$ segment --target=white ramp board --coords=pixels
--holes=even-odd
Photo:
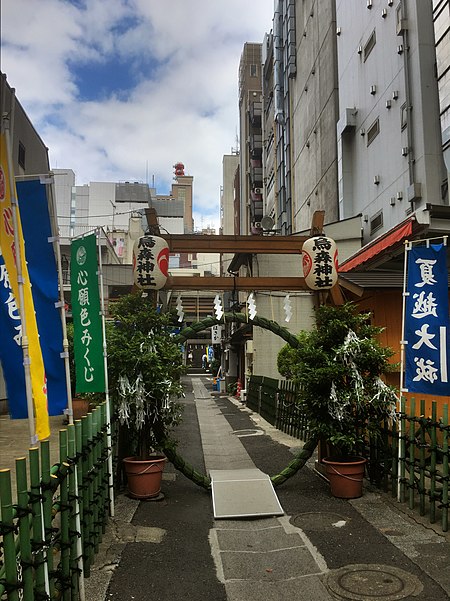
[[[235,518],[285,515],[283,511],[269,476],[256,468],[254,469],[219,470],[210,470],[210,474],[212,490],[213,509],[215,518]]]

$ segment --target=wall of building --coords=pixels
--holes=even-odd
[[[285,321],[285,312],[283,304],[286,296],[283,292],[255,292],[257,315],[279,323],[295,335],[302,329],[310,329],[313,324],[313,309],[314,295],[308,292],[290,292],[293,316],[289,322]],[[265,375],[275,378],[280,378],[277,368],[277,354],[285,343],[282,339],[270,332],[258,327],[253,327],[253,373],[257,375]],[[253,264],[253,276],[298,276],[302,276],[301,259],[300,255],[270,255],[258,254]]]
[[[314,210],[326,210],[326,221],[336,221],[338,217],[337,163],[336,142],[336,125],[338,113],[336,40],[336,28],[334,0],[308,0],[296,3],[297,74],[291,85],[292,95],[293,131],[293,168],[295,176],[294,183],[294,231],[309,228]]]
[[[9,129],[13,166],[15,176],[28,175],[46,175],[49,171],[48,151],[46,146],[34,127],[25,111],[7,81],[7,76],[0,71],[0,102],[1,116],[6,115]]]
[[[60,232],[61,237],[69,237],[72,233],[72,222],[74,215],[72,219],[72,206],[74,201],[75,173],[69,169],[53,169],[54,177],[54,183],[55,197],[57,200],[57,215]]]
[[[450,0],[433,0],[433,14],[435,35],[436,53],[436,66],[438,81],[441,122],[442,137],[444,156],[447,173],[447,195],[448,193],[448,173],[450,170]]]
[[[239,154],[231,154],[229,155],[224,155],[222,163],[222,185],[220,203],[220,223],[221,233],[227,235],[234,235],[234,178],[239,162]]]
[[[408,214],[428,202],[436,204],[441,203],[442,161],[438,113],[438,105],[431,3],[414,0],[399,5],[373,0],[371,6],[358,0],[338,1],[336,12],[339,91],[338,159],[339,163],[339,197],[340,219],[361,213],[368,217],[364,225],[364,242],[371,240],[405,219]],[[405,25],[402,36],[397,34],[397,27],[402,18]],[[397,11],[398,5],[408,11],[401,14]]]
[[[254,183],[251,177],[251,149],[258,142],[262,151],[262,130],[253,126],[250,117],[250,111],[255,102],[260,103],[262,99],[261,66],[261,43],[246,43],[241,56],[239,68],[239,108],[240,130],[240,205],[239,210],[240,234],[247,234],[251,232],[252,225],[251,198],[250,193]],[[262,170],[261,166],[261,188],[262,186]],[[259,135],[259,143],[255,137]]]

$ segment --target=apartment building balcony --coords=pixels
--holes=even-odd
[[[255,134],[257,133],[254,133],[250,135],[248,140],[251,152],[256,151],[261,151],[262,154],[262,135],[261,133]]]
[[[263,202],[261,201],[251,201],[250,204],[250,210],[251,220],[252,222],[259,221],[262,219],[263,215]]]
[[[250,103],[249,112],[250,122],[253,127],[261,127],[262,111],[262,103],[259,101],[255,101]]]
[[[262,188],[263,184],[263,172],[262,167],[252,167],[251,165],[250,170],[250,177],[253,189],[254,188]]]

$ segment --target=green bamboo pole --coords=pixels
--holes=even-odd
[[[111,500],[110,481],[110,474],[109,470],[110,460],[110,447],[109,443],[110,431],[110,424],[108,425],[107,401],[101,405],[101,425],[102,429],[106,424],[106,429],[103,433],[100,444],[102,463],[101,475],[102,489],[102,534],[105,534],[106,528],[107,518],[111,509],[110,498]]]
[[[98,435],[100,430],[99,425],[99,421],[100,415],[98,406],[92,411],[92,435],[93,439],[92,456],[93,496],[93,550],[93,555],[98,553],[101,529],[100,526],[101,504],[100,493],[101,495],[100,482],[101,473],[99,463],[100,453],[99,449],[100,443]]]
[[[11,479],[10,469],[0,469],[0,476],[1,514],[2,519],[3,535],[3,548],[5,572],[5,586],[8,596],[8,601],[19,601],[18,580],[16,561],[16,555],[14,527]]]
[[[76,550],[75,554],[76,562],[76,568],[74,565],[74,579],[76,583],[74,589],[78,585],[79,593],[79,601],[85,601],[84,565],[83,556],[83,546],[82,507],[83,509],[82,498],[83,491],[80,485],[82,482],[82,463],[80,454],[82,446],[82,428],[80,420],[76,420],[73,426],[69,426],[68,430],[69,434],[69,448],[70,456],[74,458],[76,462],[74,471],[75,483],[75,528],[74,537],[76,537]]]
[[[46,553],[46,558],[48,574],[53,574],[52,529],[52,500],[50,454],[50,445],[49,440],[45,440],[40,443],[40,461],[42,492],[43,499],[42,504],[42,511],[44,526],[44,535],[46,546],[50,551]],[[54,582],[50,578],[50,585],[51,595],[53,595],[54,589]]]
[[[437,405],[436,401],[432,401],[432,412],[431,445],[430,468],[430,523],[435,523],[436,519],[436,473],[437,441]]]
[[[395,420],[391,420],[391,443],[392,447],[391,462],[391,493],[392,497],[396,497],[397,488],[394,483],[398,483],[398,486],[403,486],[403,482],[399,481],[400,467],[401,463],[403,463],[404,456],[399,454],[399,444],[400,446],[399,433],[397,427],[397,423]],[[386,431],[384,443],[385,462],[387,463],[389,455],[388,456],[389,442],[389,427],[386,423]],[[385,469],[384,482],[384,488],[387,492],[389,489],[389,474],[387,469]]]
[[[414,476],[415,454],[415,399],[411,399],[410,409],[409,432],[409,508],[414,510]]]
[[[93,417],[91,412],[86,415],[87,441],[87,448],[86,446],[87,457],[86,461],[87,465],[87,488],[88,510],[87,521],[88,525],[87,530],[88,536],[85,545],[87,553],[87,560],[85,565],[86,571],[86,575],[90,576],[90,567],[92,563],[94,554],[94,493],[93,470]]]
[[[420,440],[419,463],[419,484],[420,488],[419,493],[419,511],[421,516],[425,515],[425,477],[426,459],[425,452],[426,436],[425,422],[426,424],[425,411],[425,402],[422,398],[420,402]]]
[[[406,414],[406,403],[405,398],[401,398],[400,407],[401,408],[398,432],[399,444],[399,478],[398,501],[405,503],[406,483],[406,427],[407,423]]]
[[[442,530],[447,533],[448,530],[448,502],[449,498],[448,491],[449,461],[448,455],[449,451],[448,436],[449,438],[448,424],[449,426],[448,417],[448,404],[443,405],[443,416],[442,420],[443,432],[443,467],[442,465],[443,473],[442,507],[442,516],[441,520],[442,524]]]
[[[61,579],[62,597],[64,601],[70,601],[71,594],[70,587],[70,581],[71,577],[70,568],[70,549],[71,547],[69,529],[70,517],[68,480],[65,478],[60,480],[59,484],[60,492],[60,549]],[[70,468],[67,462],[68,452],[68,434],[66,429],[60,429],[59,434],[60,464]]]
[[[42,494],[39,465],[39,449],[35,447],[29,449],[31,503],[33,512],[32,527],[32,546],[34,552],[35,562],[35,595],[43,597],[46,595],[50,596],[50,590],[47,559],[47,555],[45,538]]]
[[[82,484],[83,488],[82,497],[83,502],[82,507],[83,523],[82,521],[83,537],[83,557],[85,577],[89,577],[90,573],[89,566],[89,560],[88,553],[90,537],[90,518],[91,512],[89,496],[89,474],[88,455],[89,451],[88,444],[88,423],[87,416],[83,416],[81,420],[82,442],[82,446],[81,450],[82,454]]]
[[[28,501],[29,502],[26,459],[24,456],[16,459],[15,463],[16,469],[17,494],[18,504],[18,518],[20,558],[22,569],[23,601],[34,601],[33,584],[32,555],[30,536],[30,525]]]

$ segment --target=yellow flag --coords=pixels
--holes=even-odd
[[[47,438],[50,434],[47,400],[47,392],[45,372],[38,332],[36,317],[25,255],[25,248],[20,218],[17,210],[17,238],[20,246],[21,270],[23,281],[24,310],[29,348],[31,384],[36,422],[36,433],[39,440]],[[6,141],[5,134],[0,134],[0,244],[11,286],[18,306],[19,304],[19,288],[16,259],[17,255],[15,246],[12,205]]]

